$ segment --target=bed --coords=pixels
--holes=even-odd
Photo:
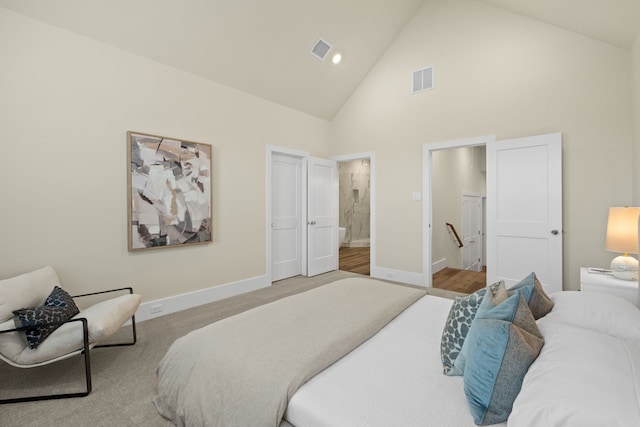
[[[442,331],[450,320],[454,301],[429,295],[423,291],[370,279],[343,280],[248,311],[200,329],[175,341],[157,368],[158,388],[154,401],[159,412],[177,425],[197,426],[288,426],[303,427],[326,426],[437,426],[470,427],[478,422],[469,395],[467,374],[474,365],[475,349],[469,354],[463,376],[443,375]],[[584,292],[560,292],[549,296],[553,308],[534,322],[540,338],[532,337],[512,325],[507,327],[535,343],[542,342],[524,371],[509,409],[508,420],[495,425],[514,427],[541,426],[640,426],[640,312],[636,307],[621,299],[608,295]],[[520,311],[524,298],[519,296],[517,303]],[[517,356],[518,363],[527,357]]]

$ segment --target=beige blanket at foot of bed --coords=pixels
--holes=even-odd
[[[426,293],[422,290],[394,285],[370,279],[352,278],[342,280],[256,308],[222,320],[192,332],[174,342],[157,368],[158,390],[154,402],[159,412],[179,426],[278,426],[285,411],[288,400],[301,385],[372,336],[407,307]]]

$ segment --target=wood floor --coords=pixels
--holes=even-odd
[[[451,268],[446,268],[434,274],[432,284],[434,288],[436,288],[468,294],[472,293],[486,286],[486,272],[474,272]]]
[[[370,247],[341,247],[339,251],[339,270],[352,272],[364,275],[370,275]]]
[[[450,268],[446,268],[434,274],[432,283],[434,288],[450,291],[468,294],[472,293],[486,286],[486,272],[474,272]],[[364,275],[370,275],[370,247],[341,247],[339,253],[339,270],[351,272]]]

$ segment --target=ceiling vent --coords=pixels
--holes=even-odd
[[[433,89],[434,85],[434,66],[429,67],[413,71],[412,76],[412,93],[416,93],[424,91]]]
[[[317,58],[321,60],[323,60],[324,59],[331,48],[331,45],[327,42],[321,38],[316,42],[316,43],[311,51],[311,54]]]

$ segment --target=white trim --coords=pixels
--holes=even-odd
[[[271,224],[273,220],[272,215],[272,194],[271,190],[272,182],[272,159],[273,153],[283,154],[301,158],[303,159],[302,166],[302,200],[306,202],[307,194],[307,159],[311,153],[267,144],[266,147],[266,177],[265,181],[266,205],[265,225],[266,239],[266,276],[269,283],[271,283],[272,273],[272,229]],[[302,233],[302,240],[301,244],[302,256],[302,275],[307,275],[307,237],[306,233]],[[306,224],[307,216],[307,204],[303,201],[301,209],[301,214],[303,219],[303,223]]]
[[[487,196],[484,194],[479,193],[475,192],[471,192],[463,191],[461,193],[461,197],[467,196],[474,197],[484,198]]]
[[[376,155],[375,151],[361,153],[335,156],[331,158],[337,162],[349,161],[363,159],[369,159],[370,165],[370,272],[373,272],[377,268],[376,253],[376,177]]]
[[[464,210],[462,207],[464,204],[465,197],[469,197],[479,199],[480,205],[480,212],[481,220],[479,225],[481,229],[480,257],[479,262],[481,268],[484,264],[485,254],[485,237],[486,233],[485,224],[486,222],[484,208],[484,203],[486,199],[485,195],[478,193],[462,191],[461,196],[461,209],[460,216],[463,220],[461,227],[462,227],[462,239],[464,239]],[[463,262],[462,266],[464,270],[464,254],[462,257]]]
[[[442,258],[432,264],[432,274],[434,274],[448,267],[448,261],[446,258]]]
[[[205,304],[270,286],[270,282],[267,276],[260,276],[235,282],[212,287],[143,303],[139,307],[135,314],[136,321],[140,322],[184,310],[196,307]],[[161,311],[156,313],[151,313],[152,307],[161,305]]]
[[[307,225],[308,219],[308,164],[310,155],[308,152],[305,157],[302,158],[301,185],[301,210],[302,224],[303,224],[301,232],[301,259],[302,263],[301,270],[301,275],[308,276],[308,229]]]
[[[269,144],[267,144],[266,147],[268,153],[275,152],[292,156],[297,157],[307,157],[311,156],[309,152],[291,149],[285,147],[281,147]]]
[[[370,277],[385,280],[414,285],[421,286],[425,286],[423,282],[423,278],[422,274],[397,270],[388,269],[384,268],[371,268]]]
[[[445,149],[466,147],[470,146],[485,145],[496,140],[495,134],[486,136],[441,142],[423,145],[423,174],[422,178],[423,182],[423,210],[422,217],[423,249],[423,258],[422,262],[423,270],[422,276],[423,280],[423,286],[432,287],[432,262],[431,258],[432,234],[431,226],[432,218],[432,193],[431,189],[432,159],[432,152]]]

